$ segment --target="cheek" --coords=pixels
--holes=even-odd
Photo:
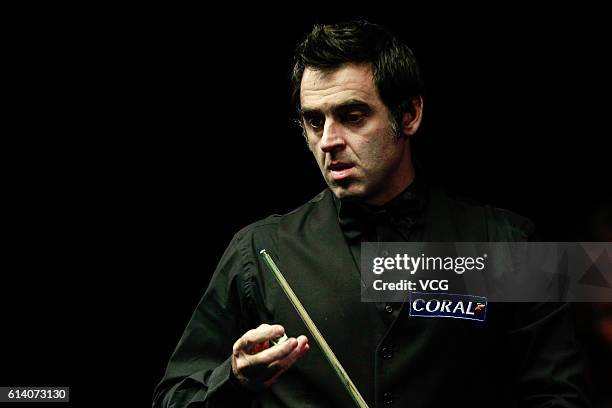
[[[376,140],[369,140],[360,146],[361,152],[360,158],[365,168],[373,174],[386,173],[388,169],[393,168],[401,156],[401,149],[391,140],[384,140],[383,138],[389,139],[389,135],[383,134],[377,136],[380,138]]]
[[[310,150],[320,168],[321,167],[324,165],[325,158],[325,155],[318,151],[313,147],[309,145]]]
[[[316,146],[314,142],[309,138],[307,138],[306,141],[307,145],[309,150],[314,153]]]
[[[309,151],[314,155],[318,162],[318,155],[319,149],[318,151],[316,143],[312,142],[311,140],[307,140],[307,146]]]
[[[359,156],[362,162],[365,166],[369,168],[373,168],[380,167],[381,163],[385,156],[384,146],[377,140],[369,138],[362,141],[359,145],[355,146],[355,150],[359,152]]]
[[[388,127],[382,126],[376,126],[364,132],[366,136],[361,137],[358,142],[359,143],[359,147],[362,153],[371,157],[381,158],[381,157],[389,154],[394,149],[392,137],[390,136]]]

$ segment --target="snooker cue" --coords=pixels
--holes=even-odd
[[[260,252],[267,266],[273,274],[300,317],[315,340],[323,352],[328,361],[354,401],[359,408],[368,408],[367,404],[346,372],[339,361],[299,300],[275,263],[268,253],[263,248]]]

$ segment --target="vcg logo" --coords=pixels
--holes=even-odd
[[[480,321],[485,321],[486,317],[487,301],[485,297],[466,295],[439,293],[410,292],[410,308],[409,313],[411,317],[443,317],[464,319]]]

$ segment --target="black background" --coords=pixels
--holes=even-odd
[[[308,12],[256,7],[227,10],[164,8],[38,8],[3,12],[5,110],[2,143],[4,236],[0,309],[1,322],[0,385],[69,385],[74,406],[104,401],[150,400],[151,394],[226,244],[242,226],[273,213],[284,213],[303,203],[325,187],[319,171],[291,118],[289,75],[293,47],[314,24],[364,17],[386,26],[411,46],[421,66],[427,87],[423,128],[416,140],[419,158],[430,177],[463,195],[517,212],[535,221],[545,241],[603,239],[593,233],[593,220],[610,192],[609,126],[610,96],[609,30],[599,10],[506,8],[440,9],[432,12],[410,9],[331,11],[310,6]]]

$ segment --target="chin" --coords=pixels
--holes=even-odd
[[[330,185],[331,191],[335,194],[337,198],[342,199],[353,200],[359,200],[365,198],[366,194],[362,191],[355,189],[355,186],[343,186],[337,184],[333,185]]]

